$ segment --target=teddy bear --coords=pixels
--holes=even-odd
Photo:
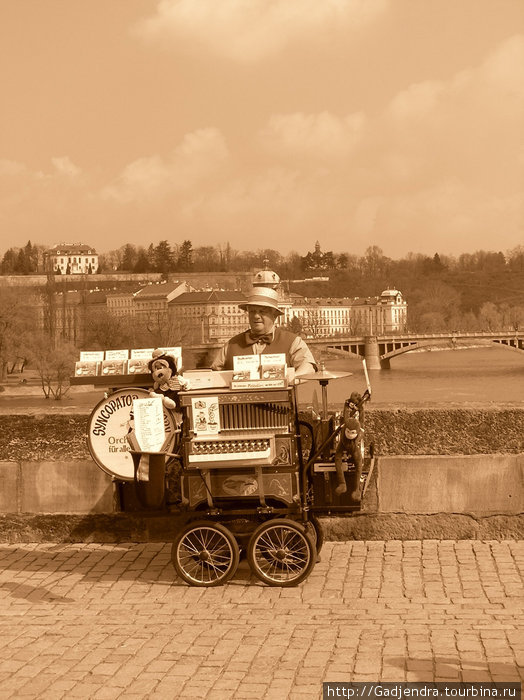
[[[166,408],[174,410],[179,414],[180,408],[179,391],[187,389],[190,383],[181,376],[177,374],[177,366],[174,358],[160,349],[155,349],[149,362],[148,367],[153,380],[153,386],[149,396],[162,398],[163,404]]]

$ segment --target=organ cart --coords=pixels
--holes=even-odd
[[[360,510],[362,498],[352,499],[357,486],[364,493],[373,468],[372,448],[365,451],[362,439],[363,468],[360,475],[346,458],[344,465],[347,492],[337,495],[334,460],[335,449],[343,426],[343,412],[328,412],[328,383],[350,375],[322,370],[295,380],[293,370],[288,369],[285,378],[266,381],[234,381],[233,373],[196,370],[183,373],[190,383],[190,389],[179,393],[182,420],[177,420],[171,411],[164,409],[165,445],[163,451],[147,454],[149,472],[147,482],[137,478],[143,453],[126,445],[134,401],[147,395],[148,375],[124,376],[110,378],[86,377],[71,383],[112,384],[112,389],[94,409],[89,420],[89,447],[94,460],[118,482],[133,488],[144,507],[160,509],[177,514],[177,528],[172,546],[172,563],[179,577],[192,586],[214,586],[226,583],[235,573],[241,556],[245,554],[254,575],[268,586],[295,586],[307,578],[317,561],[323,540],[319,516],[344,515]],[[304,381],[317,381],[322,391],[322,406],[319,412],[298,410],[297,384]],[[178,503],[166,487],[166,478],[175,473],[179,479]],[[369,386],[362,396],[362,404],[371,396]],[[362,406],[351,408],[358,413]]]

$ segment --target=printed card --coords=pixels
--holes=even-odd
[[[261,368],[260,373],[262,379],[285,379],[286,375],[286,356],[284,353],[280,354],[263,354],[260,356]]]
[[[149,360],[152,358],[152,354],[155,348],[148,348],[146,349],[132,349],[130,355],[131,359],[144,359]]]
[[[218,397],[204,397],[192,398],[192,407],[193,429],[197,435],[208,435],[220,433],[220,425]]]
[[[95,376],[99,373],[100,363],[95,361],[80,361],[75,363],[75,376],[79,377],[86,376]]]
[[[174,357],[177,367],[177,371],[180,372],[182,368],[182,347],[161,347],[160,349],[166,354],[170,356]]]
[[[233,380],[236,381],[244,379],[258,379],[260,376],[259,369],[260,371],[260,355],[256,354],[250,355],[233,356]]]
[[[80,361],[87,361],[100,362],[104,360],[104,351],[80,351]]]
[[[101,373],[103,376],[120,375],[126,373],[126,368],[127,362],[124,360],[104,360],[101,364]]]
[[[147,359],[129,359],[127,363],[127,374],[149,374],[149,369],[148,364],[149,360]]]
[[[129,356],[129,350],[125,349],[121,350],[105,350],[105,360],[127,360]]]

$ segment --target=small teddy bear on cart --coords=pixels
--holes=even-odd
[[[161,397],[165,407],[175,411],[178,425],[181,421],[181,415],[179,395],[179,391],[187,389],[190,383],[176,372],[178,372],[175,359],[160,349],[155,349],[152,354],[152,358],[149,362],[148,365],[153,381],[153,387],[150,392],[150,396],[155,397]]]

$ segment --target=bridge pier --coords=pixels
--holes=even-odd
[[[389,359],[385,359],[381,360],[377,338],[373,336],[366,336],[365,341],[364,354],[367,367],[370,370],[390,369],[390,363]]]

